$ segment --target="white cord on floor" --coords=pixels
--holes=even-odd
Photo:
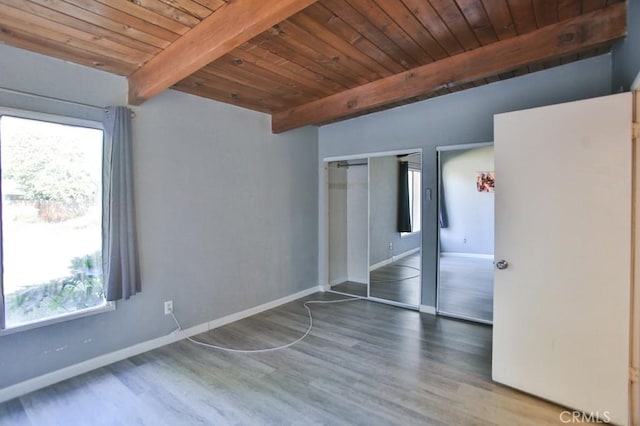
[[[206,347],[232,352],[237,353],[259,353],[275,351],[290,347],[298,343],[307,337],[310,333],[313,327],[313,321],[312,312],[308,304],[326,304],[347,302],[351,301],[364,300],[362,297],[354,297],[353,298],[333,300],[317,300],[304,302],[303,305],[308,312],[309,320],[309,325],[305,333],[301,337],[290,343],[270,348],[251,350],[244,350],[224,347],[199,341],[192,338],[185,333],[175,315],[172,311],[171,314],[178,328],[176,331],[178,331],[184,335],[186,339],[187,339],[193,343]]]

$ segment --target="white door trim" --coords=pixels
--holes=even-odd
[[[640,148],[638,144],[640,140],[640,135],[636,135],[636,139],[633,142],[633,180],[634,184],[632,196],[633,220],[633,265],[632,269],[633,283],[630,298],[631,305],[630,342],[630,409],[629,416],[631,425],[640,425],[640,379],[638,375],[640,368]],[[633,117],[635,124],[640,123],[640,72],[634,83],[636,90],[633,94]]]

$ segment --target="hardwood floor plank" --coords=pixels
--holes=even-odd
[[[366,283],[362,283],[350,281],[346,281],[332,286],[330,290],[349,295],[360,297],[367,297],[367,287]]]
[[[109,426],[109,420],[103,417],[95,416],[95,414],[104,411],[100,397],[93,392],[88,385],[98,379],[100,371],[95,371],[60,383],[54,387],[49,387],[42,390],[25,396],[20,399],[30,420],[33,425],[48,425],[63,426],[73,424],[86,424],[90,421],[97,426]]]
[[[180,425],[203,424],[227,425],[250,424],[399,424],[485,425],[506,424],[540,425],[557,423],[563,408],[490,381],[491,327],[427,315],[382,304],[360,301],[313,306],[314,328],[309,337],[296,345],[277,352],[245,354],[231,353],[199,346],[185,340],[124,360],[0,405],[0,424],[41,425]],[[266,344],[283,344],[299,337],[306,328],[308,319],[302,301],[307,300],[332,300],[344,298],[328,293],[317,293],[307,297],[194,337],[201,340],[238,347],[259,347]]]
[[[370,295],[377,298],[411,305],[416,307],[420,305],[420,290],[422,281],[421,274],[421,254],[418,252],[401,259],[370,272]]]
[[[163,424],[164,420],[160,413],[144,403],[133,405],[127,402],[135,399],[140,395],[135,393],[116,376],[112,374],[109,369],[103,369],[95,380],[90,381],[88,385],[93,394],[97,396],[100,400],[103,410],[100,414],[101,417],[106,419],[111,424],[120,424],[127,423],[156,425]]]
[[[441,312],[449,314],[478,319],[485,321],[492,321],[493,317],[493,267],[492,260],[454,256],[440,256],[440,271],[439,308]]]

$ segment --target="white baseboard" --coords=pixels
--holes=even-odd
[[[441,252],[440,255],[442,257],[462,257],[471,258],[488,259],[493,260],[495,255],[491,254],[482,254],[470,253],[448,252]]]
[[[174,332],[158,338],[150,340],[116,351],[93,358],[13,385],[0,390],[0,403],[10,400],[65,380],[128,358],[178,341],[191,336],[205,332],[290,302],[316,292],[325,290],[323,286],[315,286],[299,292],[264,304],[186,329],[182,333]]]
[[[370,266],[369,270],[370,272],[393,263],[393,257],[391,258],[389,258]]]
[[[329,286],[331,286],[343,283],[349,280],[348,279],[345,275],[345,277],[336,278],[336,279],[330,281]]]
[[[400,254],[393,257],[394,261],[396,261],[408,256],[409,256],[420,251],[421,249],[422,248],[418,247],[417,248],[409,250],[405,252]]]
[[[430,314],[432,315],[436,315],[436,309],[434,306],[424,305],[420,305],[419,307],[419,311],[422,313]]]
[[[405,252],[382,261],[370,266],[369,270],[371,271],[375,270],[392,263],[399,260],[403,258],[411,255],[420,251],[420,247],[419,247]]]
[[[367,285],[365,284],[368,282],[369,278],[368,276],[365,276],[361,277],[351,277],[347,280],[352,283]]]

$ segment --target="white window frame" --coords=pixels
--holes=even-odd
[[[410,213],[412,228],[413,228],[415,213],[414,215],[414,211],[415,195],[419,195],[418,196],[418,203],[422,202],[421,201],[421,187],[418,194],[415,194],[414,192],[413,184],[411,183],[410,200],[411,198],[410,207],[411,215]],[[400,235],[401,238],[405,238],[420,234],[422,230],[422,219],[420,216],[420,229],[416,231],[406,232],[401,232]],[[411,172],[416,172],[420,173],[420,182],[422,187],[422,172],[419,168],[409,166],[409,174],[408,174],[410,182],[411,182]]]
[[[116,303],[111,301],[106,301],[104,305],[96,307],[84,309],[79,311],[52,316],[41,320],[36,320],[8,328],[0,328],[0,336],[21,332],[77,319],[116,310]],[[96,129],[104,131],[104,127],[103,123],[95,121],[45,113],[10,108],[0,107],[0,118],[4,116],[49,122],[59,124]],[[6,315],[4,308],[4,293],[2,277],[0,273],[0,303],[2,308],[2,312]],[[3,259],[2,229],[0,215],[0,260]]]

